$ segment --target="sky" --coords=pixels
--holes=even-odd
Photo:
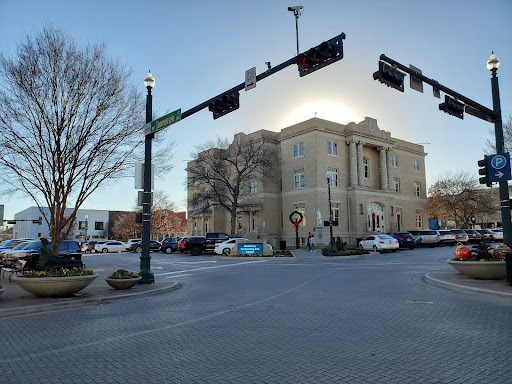
[[[172,155],[173,168],[165,170],[155,180],[155,190],[164,190],[180,210],[186,210],[185,167],[196,146],[218,137],[231,138],[238,132],[252,132],[262,129],[277,131],[315,116],[343,124],[363,121],[366,116],[377,119],[379,128],[389,132],[393,137],[424,145],[427,187],[448,172],[468,171],[478,176],[477,161],[483,158],[485,142],[492,134],[493,125],[466,114],[462,120],[439,111],[438,104],[445,100],[433,97],[431,86],[424,84],[424,94],[410,89],[408,76],[404,94],[373,80],[372,73],[378,70],[379,55],[383,54],[407,66],[411,64],[422,70],[424,75],[492,110],[491,75],[485,66],[492,50],[502,63],[498,71],[503,119],[512,113],[512,0],[496,0],[492,2],[469,0],[367,0],[351,1],[329,0],[262,0],[174,1],[154,0],[150,2],[130,0],[116,1],[0,0],[0,51],[7,56],[14,55],[18,44],[29,34],[37,34],[46,24],[61,28],[79,43],[106,43],[109,55],[132,69],[132,82],[145,92],[143,80],[150,69],[157,82],[152,95],[155,119],[180,108],[183,112],[245,81],[245,71],[255,66],[257,74],[264,72],[268,61],[275,67],[296,55],[295,17],[286,8],[302,4],[304,8],[299,20],[299,47],[302,52],[344,32],[344,59],[300,79],[295,64],[261,80],[253,90],[240,92],[240,109],[215,120],[207,108],[157,133],[173,139],[177,145]],[[132,210],[137,196],[133,177],[120,181],[107,183],[82,205],[82,209]],[[10,219],[17,212],[35,204],[23,195],[3,195],[0,204],[5,205],[5,218]]]

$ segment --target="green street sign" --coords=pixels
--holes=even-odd
[[[144,126],[145,135],[151,134],[161,130],[181,120],[181,108],[175,111],[163,116],[164,117],[159,118],[148,123]]]

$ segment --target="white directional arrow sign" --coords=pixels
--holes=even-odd
[[[500,171],[497,171],[499,172],[495,174],[496,177],[500,179],[504,176],[504,173]]]

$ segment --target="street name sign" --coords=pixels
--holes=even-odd
[[[506,153],[487,156],[488,166],[489,182],[500,182],[510,180],[512,179],[511,174],[510,153]]]
[[[181,109],[179,109],[170,113],[148,123],[144,126],[145,135],[151,134],[161,130],[181,120]]]

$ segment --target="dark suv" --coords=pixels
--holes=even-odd
[[[414,236],[411,233],[407,232],[396,232],[394,233],[390,233],[388,234],[398,240],[400,249],[401,248],[408,248],[411,250],[415,249],[416,243]]]

